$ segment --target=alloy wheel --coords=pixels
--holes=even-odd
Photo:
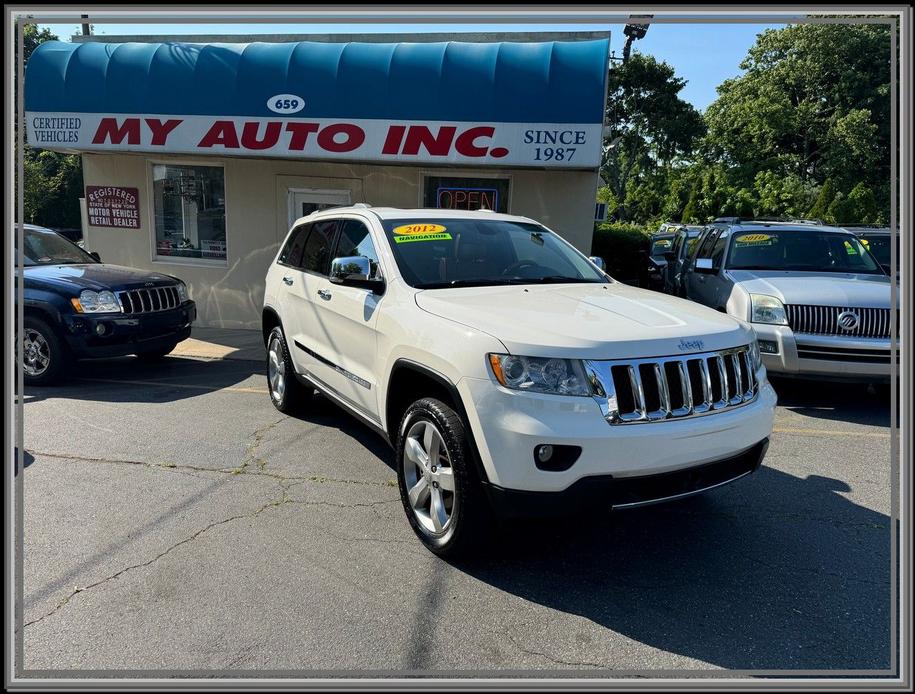
[[[427,534],[440,535],[449,529],[457,508],[458,498],[455,492],[454,472],[447,446],[437,427],[427,419],[412,424],[404,440],[404,475],[410,506],[420,526]]]
[[[50,351],[50,347],[45,337],[35,329],[28,328],[24,331],[23,342],[23,362],[25,373],[30,376],[35,377],[40,376],[48,370],[51,358]]]
[[[276,402],[282,402],[286,389],[286,369],[282,343],[278,336],[274,336],[271,341],[268,353],[268,380],[271,391],[271,395]]]

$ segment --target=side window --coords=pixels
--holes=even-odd
[[[726,230],[720,233],[715,241],[711,251],[711,256],[713,267],[717,269],[721,267],[725,250],[729,235]]]
[[[288,238],[278,258],[279,263],[296,267],[300,265],[305,242],[310,225],[305,224],[295,228]]]
[[[696,258],[707,258],[711,257],[711,250],[719,230],[710,230],[700,242],[696,255]]]
[[[304,270],[328,276],[331,257],[331,251],[338,223],[336,219],[311,223],[311,230],[305,242],[300,267]]]
[[[674,240],[671,250],[675,257],[678,257],[682,246],[684,236],[683,232],[678,232]]]
[[[372,271],[371,275],[372,279],[381,277],[377,253],[368,228],[363,222],[353,219],[342,220],[341,230],[333,257],[349,257],[356,256],[365,257],[370,260]]]

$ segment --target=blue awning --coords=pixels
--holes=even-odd
[[[267,102],[277,95],[297,95],[306,105],[296,117],[517,123],[602,124],[609,39],[582,41],[526,43],[327,43],[317,42],[232,44],[45,42],[29,58],[25,79],[25,109],[31,113],[133,114],[247,117],[275,117]]]

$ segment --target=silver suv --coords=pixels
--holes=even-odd
[[[703,233],[687,267],[684,280],[687,298],[750,322],[757,332],[762,359],[769,372],[786,376],[810,376],[843,380],[882,381],[889,380],[891,360],[890,330],[892,321],[898,321],[898,311],[891,306],[891,280],[856,235],[840,228],[805,223],[740,221],[713,224]]]

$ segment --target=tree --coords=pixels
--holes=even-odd
[[[640,185],[643,193],[649,193],[654,199],[650,207],[659,209],[664,192],[644,183],[660,170],[665,171],[681,159],[691,154],[694,143],[704,132],[701,114],[678,95],[687,82],[676,76],[671,66],[652,57],[636,53],[623,63],[612,68],[609,74],[606,119],[608,126],[605,154],[601,173],[618,205],[614,216],[619,219],[630,218],[630,205],[642,206],[628,193]]]
[[[805,215],[812,219],[825,219],[828,213],[829,207],[835,198],[836,192],[834,184],[831,178],[827,178],[820,190],[814,204]]]
[[[741,65],[744,75],[724,81],[718,88],[719,97],[704,114],[709,131],[701,149],[710,159],[730,165],[739,179],[748,184],[761,171],[770,171],[780,177],[792,176],[804,183],[823,185],[830,178],[838,189],[848,191],[861,181],[876,192],[877,205],[888,208],[890,175],[889,30],[885,24],[806,24],[762,32]]]

